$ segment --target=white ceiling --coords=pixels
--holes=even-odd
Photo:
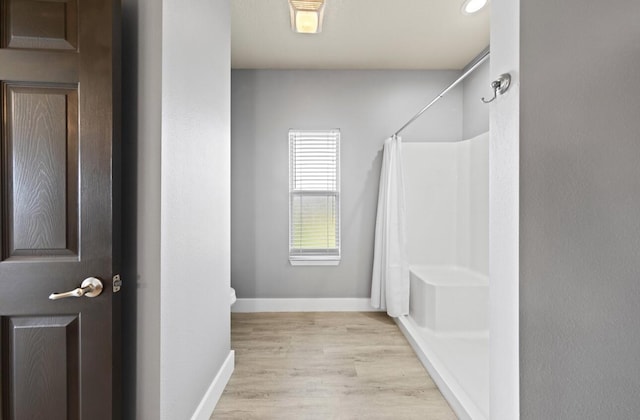
[[[326,0],[323,32],[315,35],[293,33],[290,28],[288,0],[232,0],[232,68],[309,69],[461,69],[489,44],[489,6],[473,16],[464,15],[459,11],[463,0]]]

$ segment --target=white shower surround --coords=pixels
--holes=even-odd
[[[487,275],[488,267],[488,132],[471,139],[459,142],[403,143],[403,158],[405,179],[408,233],[409,264],[414,265],[459,266]]]
[[[489,419],[489,350],[488,346],[489,290],[488,284],[489,214],[489,167],[488,156],[489,134],[485,133],[471,139],[454,143],[406,143],[403,149],[406,193],[409,261],[411,270],[411,296],[410,315],[396,319],[399,325],[456,413],[461,419]]]
[[[482,274],[466,269],[458,267],[417,266],[413,265],[410,271],[410,315],[413,321],[419,326],[437,332],[455,332],[488,331],[489,324],[488,313],[489,298],[488,277]]]

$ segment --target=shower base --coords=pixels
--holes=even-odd
[[[410,315],[396,318],[396,322],[436,384],[460,419],[489,420],[489,335],[486,320],[481,314],[488,311],[488,302],[483,299],[488,294],[488,282],[485,276],[459,267],[431,267],[420,266],[411,268],[411,294]]]

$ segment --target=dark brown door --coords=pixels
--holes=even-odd
[[[0,212],[0,420],[110,419],[116,416],[115,380],[117,376],[118,352],[113,350],[119,333],[117,294],[113,293],[112,277],[117,273],[115,216],[117,211],[114,189],[117,178],[117,147],[114,105],[117,101],[117,53],[114,48],[114,18],[118,13],[111,0],[0,0],[0,103],[1,107]],[[50,301],[50,294],[76,289],[87,277],[97,277],[105,287],[98,297],[72,297]]]

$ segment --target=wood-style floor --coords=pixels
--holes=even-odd
[[[211,418],[215,420],[230,419],[296,419],[389,419],[400,420],[423,419],[457,419],[394,322],[383,313],[255,313],[251,314],[232,314],[232,347],[236,352],[235,370]]]

